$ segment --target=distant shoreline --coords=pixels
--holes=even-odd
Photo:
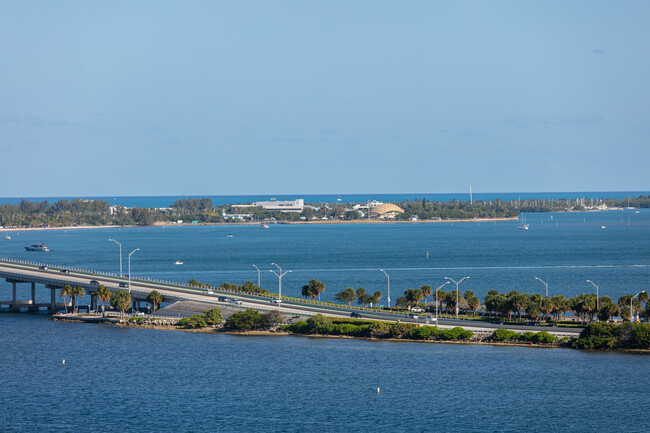
[[[411,224],[444,223],[492,222],[517,221],[519,217],[511,217],[509,218],[486,218],[443,220],[419,220],[415,221],[407,220],[385,220],[377,219],[369,220],[365,219],[355,220],[326,220],[304,221],[292,221],[273,223],[269,225],[309,225],[322,224],[329,225],[356,224]],[[259,226],[262,222],[241,222],[207,223],[199,223],[195,224],[189,223],[176,223],[165,222],[161,223],[156,223],[150,226],[136,225],[87,225],[52,227],[30,227],[22,228],[18,227],[12,228],[2,227],[0,232],[25,231],[56,230],[94,229],[117,228],[131,228],[193,226]]]

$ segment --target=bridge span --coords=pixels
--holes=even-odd
[[[335,317],[350,317],[350,308],[344,305],[328,305],[290,300],[283,300],[281,304],[273,303],[274,298],[228,291],[220,288],[212,287],[210,291],[183,283],[131,277],[129,289],[129,278],[115,274],[6,259],[0,259],[0,276],[12,285],[12,300],[0,302],[0,309],[6,309],[8,305],[10,311],[33,311],[44,310],[51,313],[63,310],[67,304],[56,302],[57,293],[65,284],[83,287],[92,299],[87,309],[96,310],[98,305],[97,290],[100,283],[112,292],[122,289],[130,290],[134,309],[140,311],[142,302],[146,302],[148,294],[154,289],[163,295],[163,302],[190,301],[200,302],[206,304],[206,309],[225,305],[235,309],[255,309],[264,311],[277,310],[285,314],[308,316],[319,314]],[[505,328],[519,332],[531,331],[536,332],[544,330],[558,336],[575,336],[581,332],[583,328],[551,328],[542,326],[502,325],[487,322],[450,319],[439,319],[438,326],[445,328],[459,326],[477,332],[490,332],[498,328]],[[424,319],[410,319],[399,313],[373,310],[364,312],[356,308],[366,319],[407,322],[423,324]],[[50,304],[36,304],[36,288],[42,285],[46,290],[50,290]],[[18,300],[16,289],[17,284],[31,284],[31,300]],[[241,303],[233,304],[233,298],[239,299]],[[225,298],[229,300],[218,300]]]

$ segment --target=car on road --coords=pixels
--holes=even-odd
[[[352,312],[350,315],[350,317],[356,318],[360,318],[363,316],[360,313],[356,312]]]
[[[40,271],[41,270],[43,270],[47,271],[48,269],[48,267],[43,265],[44,266],[39,266]]]
[[[282,300],[278,298],[274,298],[269,301],[272,303],[276,303],[278,304],[282,302]]]
[[[423,312],[423,309],[419,307],[414,307],[410,309],[412,310],[410,311],[417,312]]]
[[[99,282],[95,280],[91,280],[89,283],[89,284],[93,285],[97,285],[101,284]]]
[[[228,302],[240,305],[242,304],[242,301],[238,299],[232,299]]]
[[[223,296],[219,296],[218,299],[219,302],[228,302],[229,299],[227,297]]]
[[[212,290],[208,289],[202,291],[204,292],[202,293],[207,294],[214,294],[214,292]]]
[[[412,319],[416,319],[416,321],[419,317],[418,315],[414,314],[408,314],[404,317]]]
[[[128,288],[128,283],[124,282],[120,282],[119,285],[119,287],[126,288]]]
[[[132,313],[133,316],[137,316],[140,317],[145,316],[145,313],[140,311],[136,311]]]
[[[60,272],[65,274],[69,274],[70,272],[69,270],[65,269],[61,269]]]

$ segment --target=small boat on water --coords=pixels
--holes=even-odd
[[[267,224],[263,223],[260,226],[261,229],[269,229],[269,226]]]
[[[39,244],[34,244],[30,246],[25,246],[25,249],[28,251],[42,251],[46,252],[51,251],[49,248],[42,243],[37,243]]]
[[[528,230],[529,228],[529,224],[522,224],[522,225],[518,227],[518,229],[523,230]]]
[[[182,261],[178,260],[177,259],[174,263],[174,265],[183,265],[184,263]]]
[[[227,234],[226,237],[229,238],[233,238],[233,235],[231,234]]]
[[[11,237],[8,235],[7,234],[4,238],[4,239],[9,240],[11,240]]]
[[[607,227],[605,225],[601,225],[600,227],[601,229],[605,229]]]

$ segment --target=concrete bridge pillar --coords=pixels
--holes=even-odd
[[[31,298],[32,304],[36,304],[35,293],[35,284],[33,281],[31,284]]]
[[[91,293],[90,295],[91,299],[90,308],[92,311],[96,311],[97,309],[97,294],[95,293]]]
[[[55,310],[56,298],[56,290],[55,288],[51,288],[51,303],[50,308],[53,312]]]
[[[12,306],[16,307],[15,306],[17,301],[16,296],[16,282],[14,281],[12,281]]]

